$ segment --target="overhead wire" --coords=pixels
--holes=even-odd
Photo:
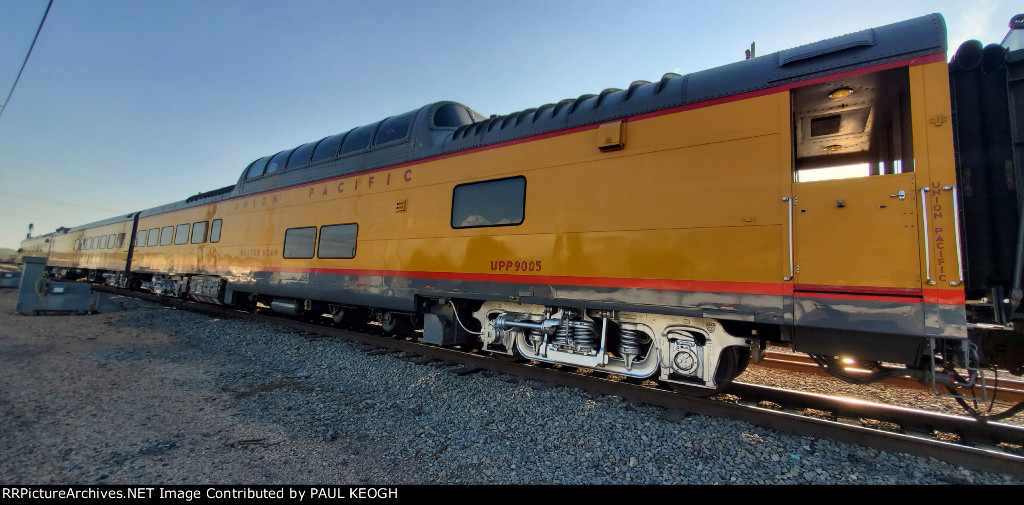
[[[27,52],[23,62],[12,87],[8,95],[2,104],[0,104],[0,115],[1,117],[7,108],[10,100],[26,66],[31,54],[38,39],[49,12],[52,6],[53,0],[49,0],[46,10],[41,20],[29,49]]]

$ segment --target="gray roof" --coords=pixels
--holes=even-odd
[[[458,129],[436,154],[452,152],[565,129],[610,121],[655,111],[761,90],[841,72],[946,51],[946,28],[941,14],[932,15],[853,33],[686,75],[666,74],[658,83],[635,82],[625,89],[607,89],[596,95],[587,95],[487,120]]]

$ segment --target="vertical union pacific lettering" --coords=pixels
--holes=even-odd
[[[932,183],[932,191],[930,192],[932,220],[935,225],[932,231],[933,239],[933,246],[937,253],[935,261],[938,267],[937,274],[937,280],[941,282],[947,281],[947,277],[945,273],[945,240],[943,236],[944,229],[939,226],[938,220],[942,218],[943,214],[943,206],[940,199],[941,185],[937,183]]]

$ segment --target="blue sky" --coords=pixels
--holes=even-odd
[[[935,12],[945,15],[951,56],[962,41],[975,38],[987,44],[1001,42],[1011,16],[1024,10],[1018,3],[1003,1],[865,1],[834,4],[818,1],[658,1],[556,0],[482,1],[204,0],[56,0],[24,73],[0,120],[0,247],[17,248],[31,222],[37,235],[175,201],[234,183],[251,160],[440,100],[456,100],[485,115],[508,113],[611,87],[625,88],[632,80],[658,80],[665,72],[687,73],[738,61],[753,40],[758,55]],[[45,9],[47,0],[0,0],[0,101],[6,97]]]

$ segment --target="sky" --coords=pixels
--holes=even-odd
[[[869,0],[836,4],[818,1],[594,0],[288,0],[55,0],[24,71],[0,118],[0,248],[17,248],[32,222],[34,236],[181,200],[197,193],[231,185],[252,160],[445,99],[460,102],[485,115],[505,114],[609,88],[626,88],[634,80],[658,81],[665,72],[684,74],[739,61],[753,41],[759,55],[936,12],[945,16],[949,39],[947,60],[965,40],[1000,43],[1010,18],[1024,10],[1017,1]],[[46,9],[48,0],[0,0],[0,100],[6,100]]]

